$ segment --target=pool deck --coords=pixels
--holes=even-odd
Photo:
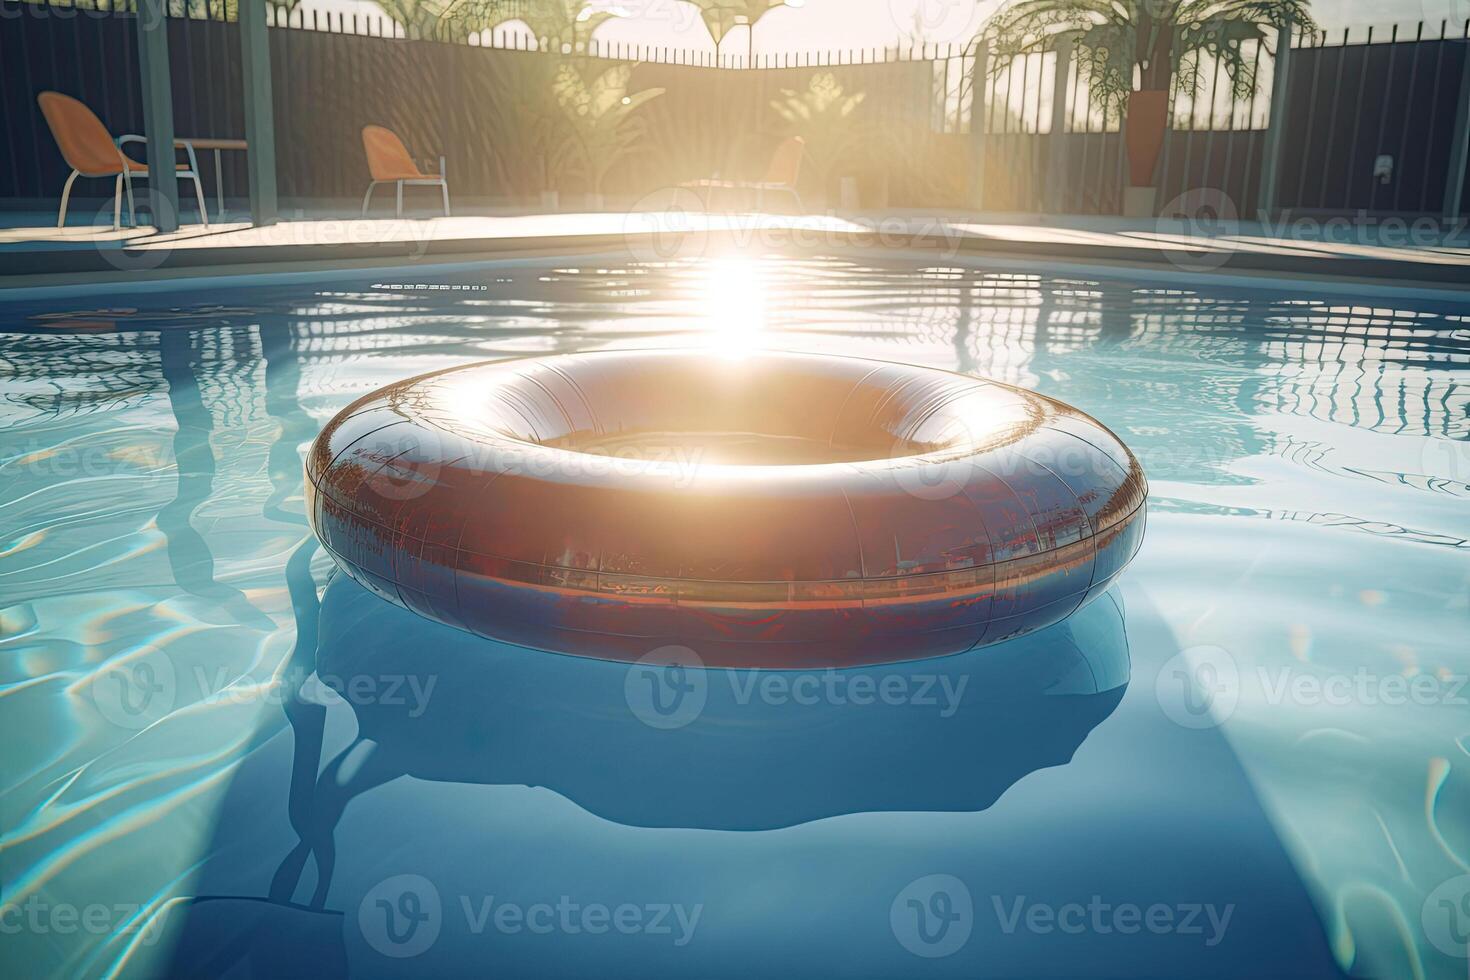
[[[39,224],[40,215],[11,215],[12,227],[0,227],[0,289],[354,267],[390,268],[405,276],[414,265],[555,254],[625,253],[633,260],[659,260],[740,249],[807,252],[856,247],[930,251],[939,260],[964,255],[1088,265],[1114,265],[1196,275],[1208,273],[1337,280],[1440,289],[1470,289],[1470,229],[1437,222],[1310,222],[1270,225],[1243,221],[1216,232],[1173,219],[1139,220],[1099,217],[874,212],[837,216],[637,211],[388,219],[313,217],[257,228],[244,223],[189,225],[166,236],[146,227],[121,229],[76,225],[60,229]]]

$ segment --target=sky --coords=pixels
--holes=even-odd
[[[917,39],[940,44],[966,42],[1005,0],[805,0],[800,7],[779,7],[764,16],[754,30],[753,47],[759,53],[884,47]],[[715,47],[694,6],[681,0],[595,0],[597,5],[619,8],[626,14],[601,25],[596,36],[600,41],[656,45],[708,51]],[[1384,30],[1391,24],[1409,25],[1421,20],[1437,25],[1442,18],[1462,27],[1470,14],[1470,0],[1317,0],[1311,5],[1317,20],[1325,28],[1353,27],[1356,38],[1368,24]],[[370,0],[302,0],[302,8],[379,13]],[[751,39],[744,28],[736,27],[724,42],[723,53],[743,55]]]

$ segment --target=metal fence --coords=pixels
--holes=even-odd
[[[534,201],[547,189],[575,195],[589,190],[585,181],[557,172],[544,128],[560,110],[549,94],[555,67],[570,60],[591,74],[618,65],[633,65],[629,91],[660,87],[665,94],[639,111],[646,132],[636,152],[610,174],[606,191],[614,199],[634,199],[668,185],[699,177],[760,173],[775,143],[792,130],[771,108],[771,102],[804,93],[817,76],[864,100],[861,112],[845,130],[803,131],[809,145],[805,191],[817,203],[834,180],[838,162],[861,179],[869,203],[939,198],[931,162],[945,154],[962,167],[963,142],[929,130],[930,80],[939,51],[933,46],[880,52],[824,52],[757,58],[758,70],[716,70],[698,51],[619,45],[568,45],[503,33],[426,40],[384,18],[275,11],[269,18],[278,184],[288,208],[359,199],[368,179],[359,133],[366,123],[384,124],[399,134],[417,157],[445,159],[455,199],[470,202]],[[143,118],[136,74],[136,18],[128,11],[85,11],[0,0],[0,59],[16,66],[10,107],[0,132],[16,162],[0,175],[0,199],[36,206],[53,199],[68,172],[35,103],[35,93],[54,88],[91,105],[114,135],[142,132]],[[176,134],[199,137],[240,137],[244,132],[243,86],[238,54],[238,26],[216,7],[179,6],[167,24]],[[245,193],[245,174],[239,156],[224,156],[224,186],[231,197]],[[953,146],[927,152],[930,143]]]
[[[1279,200],[1290,207],[1341,210],[1430,212],[1440,209],[1459,99],[1463,98],[1470,23],[1418,25],[1412,30],[1322,32],[1299,39],[1292,71],[1288,128],[1292,152],[1285,154]],[[1380,178],[1374,175],[1376,160],[1391,157],[1391,171]]]
[[[754,55],[598,42],[561,42],[505,30],[457,33],[442,24],[423,31],[381,17],[272,9],[269,16],[279,188],[288,208],[357,200],[368,180],[358,133],[367,122],[390,126],[421,158],[445,157],[455,198],[465,203],[535,201],[547,189],[573,195],[590,188],[556,167],[543,127],[560,110],[546,97],[555,66],[571,59],[589,73],[632,62],[631,91],[658,86],[665,93],[640,110],[644,132],[637,151],[607,176],[607,197],[627,202],[681,181],[704,176],[758,176],[775,141],[799,131],[809,144],[804,193],[810,203],[836,202],[839,177],[853,177],[863,205],[1109,214],[1120,211],[1127,169],[1122,113],[1095,105],[1065,44],[998,64],[981,45],[926,45]],[[1213,189],[1245,217],[1258,213],[1268,132],[1277,125],[1282,139],[1275,205],[1293,211],[1436,213],[1443,207],[1470,40],[1469,23],[1296,35],[1280,121],[1272,120],[1273,45],[1247,40],[1241,53],[1258,69],[1255,91],[1239,98],[1216,61],[1199,65],[1200,87],[1176,97],[1155,178],[1160,207],[1198,188]],[[115,135],[143,130],[132,13],[0,0],[0,54],[10,91],[4,120],[0,204],[35,207],[54,200],[67,172],[33,99],[39,90],[63,90],[93,107]],[[174,0],[168,24],[176,133],[193,136],[239,137],[244,129],[238,29],[224,0]],[[793,126],[779,115],[776,102],[818,98],[813,86],[861,101],[852,114]],[[231,197],[245,193],[244,162],[226,153],[222,180]]]
[[[1295,33],[1280,130],[1282,140],[1275,206],[1296,212],[1438,213],[1443,206],[1469,46],[1470,22],[1401,29]],[[1094,106],[1074,64],[1059,63],[1056,47],[989,68],[983,75],[983,113],[975,135],[980,205],[995,210],[1107,213],[1118,211],[1125,174],[1124,123],[1117,111]],[[1176,93],[1155,178],[1160,206],[1203,187],[1219,192],[1241,216],[1257,216],[1262,204],[1261,174],[1271,111],[1276,59],[1269,45],[1249,40],[1241,53],[1255,68],[1256,85],[1248,97],[1236,97],[1218,60],[1207,59],[1198,72],[1203,83],[1196,91]]]

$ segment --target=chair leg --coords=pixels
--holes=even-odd
[[[133,186],[130,172],[125,170],[123,175],[124,187],[125,185],[128,204],[129,223],[131,227],[136,227],[137,223],[136,218]]]
[[[196,193],[196,197],[200,212],[202,223],[205,228],[209,228],[209,222],[201,184],[196,173],[193,177],[193,182]]]
[[[794,187],[787,189],[795,205],[797,214],[804,213],[805,209],[801,199],[798,193]]]
[[[448,192],[447,181],[440,180],[443,202],[444,217],[450,216],[450,209]]]
[[[371,197],[378,181],[371,181],[364,196],[362,210],[362,217],[367,218]]]
[[[60,228],[64,226],[67,211],[68,207],[69,197],[75,179],[81,174],[74,168],[65,183],[61,199],[57,227]]]
[[[396,217],[402,217],[403,209],[403,191],[404,185],[402,180],[396,182]]]
[[[120,230],[120,224],[121,204],[123,188],[123,174],[119,173],[115,179],[114,204],[114,215],[113,230]]]

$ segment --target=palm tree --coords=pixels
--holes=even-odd
[[[496,140],[493,151],[507,184],[530,171],[539,175],[540,190],[558,190],[563,176],[581,177],[593,198],[601,195],[605,177],[614,166],[635,150],[645,134],[646,123],[635,111],[664,92],[661,87],[628,92],[633,66],[625,63],[603,69],[598,62],[559,58],[560,53],[584,54],[597,27],[616,13],[586,0],[376,0],[381,5],[394,4],[410,20],[436,20],[440,29],[456,36],[495,28],[513,21],[524,23],[538,42],[543,42],[552,57],[525,61],[499,79],[501,98],[486,98],[475,110],[491,131],[516,137]]]
[[[569,61],[558,66],[553,93],[565,117],[564,165],[569,172],[585,181],[589,192],[600,207],[604,178],[614,166],[635,149],[646,133],[646,121],[636,112],[640,107],[664,93],[664,88],[647,88],[634,92],[628,90],[633,68],[632,64],[619,64],[598,73],[583,71]]]
[[[700,9],[702,18],[718,51],[723,39],[735,26],[744,25],[753,33],[756,23],[766,14],[778,7],[785,6],[800,7],[806,0],[692,0]]]
[[[996,56],[991,69],[1000,71],[1015,57],[1049,50],[1062,35],[1072,38],[1078,50],[1078,66],[1093,105],[1102,112],[1126,114],[1129,121],[1130,166],[1135,187],[1150,185],[1171,95],[1199,89],[1202,56],[1224,69],[1236,98],[1249,98],[1256,89],[1256,61],[1242,50],[1247,41],[1265,45],[1269,30],[1293,23],[1309,30],[1315,26],[1308,12],[1308,0],[1016,0],[993,17],[982,36],[990,39]]]
[[[375,0],[377,6],[393,21],[402,26],[407,37],[432,38],[446,32],[457,33],[454,29],[457,25],[443,13],[441,4],[433,0]]]
[[[402,4],[412,8],[430,8],[436,18],[462,32],[490,29],[512,21],[520,21],[526,24],[535,38],[558,43],[586,43],[599,25],[614,15],[607,10],[594,10],[587,0],[376,0],[381,5],[385,2]]]
[[[598,25],[611,18],[627,15],[615,5],[594,4],[589,0],[376,0],[394,19],[401,19],[395,11],[403,13],[407,20],[436,19],[463,29],[480,30],[516,20],[526,23],[536,37],[554,41],[587,42]],[[770,10],[783,6],[800,7],[806,0],[689,0],[700,9],[701,16],[717,47],[731,29],[743,24],[751,27]]]
[[[808,166],[815,174],[822,194],[826,195],[839,165],[853,163],[884,134],[880,128],[863,119],[857,111],[866,98],[866,92],[848,92],[832,72],[813,74],[804,89],[782,88],[780,97],[770,101],[769,106],[785,123],[789,135],[800,136],[804,141],[803,155]]]

